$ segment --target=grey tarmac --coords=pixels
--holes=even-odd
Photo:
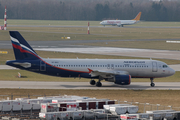
[[[102,90],[180,90],[180,82],[155,82],[156,86],[154,87],[150,87],[150,82],[133,82],[129,85],[124,86],[120,85],[117,85],[113,83],[109,82],[102,82],[103,87],[98,87],[90,85],[88,80],[88,82],[46,82],[28,81],[0,81],[0,88],[8,88],[13,89],[11,88],[22,89],[85,89]]]
[[[61,25],[7,25],[10,27],[51,27],[55,28],[53,27],[59,28],[60,27],[71,28],[75,27],[76,29],[76,27],[83,28],[87,28],[88,26],[75,26]],[[179,26],[136,26],[130,25],[126,25],[122,28],[178,28],[176,29],[180,28]],[[112,26],[105,26],[105,27],[101,25],[99,26],[89,26],[91,28],[120,28],[122,27]]]
[[[152,59],[150,58],[167,59],[180,60],[180,51],[161,50],[147,49],[143,49],[125,48],[107,47],[88,47],[90,48],[84,47],[76,47],[56,48],[45,48],[41,47],[43,48],[35,48],[35,50],[45,51],[62,52],[78,53],[91,54],[108,55],[121,56],[138,57],[147,58]]]

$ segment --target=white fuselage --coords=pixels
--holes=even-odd
[[[42,59],[45,61],[49,64],[57,68],[67,71],[76,72],[80,72],[89,73],[89,69],[93,70],[94,71],[102,71],[108,74],[108,73],[121,74],[128,74],[132,76],[132,77],[143,78],[148,78],[165,77],[173,75],[175,72],[172,68],[168,67],[166,63],[160,61],[152,60],[146,60],[140,59],[142,60],[136,59]]]
[[[124,25],[129,25],[137,23],[139,21],[133,20],[105,20],[101,22],[100,23],[100,24],[105,26],[106,25],[115,25],[119,26]]]

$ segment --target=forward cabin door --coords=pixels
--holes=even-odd
[[[157,62],[152,62],[152,72],[157,72],[158,70],[157,66]]]

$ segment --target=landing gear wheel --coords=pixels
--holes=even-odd
[[[152,87],[156,86],[155,85],[153,81],[154,78],[150,78],[151,82],[150,86]]]
[[[90,83],[91,85],[95,85],[96,83],[96,81],[95,80],[91,80]]]
[[[156,85],[153,83],[150,84],[152,88],[153,87]]]
[[[102,83],[101,82],[97,82],[96,85],[97,87],[101,87],[102,85]]]

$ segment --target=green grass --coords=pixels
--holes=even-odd
[[[123,41],[109,42],[105,42],[93,43],[89,43],[77,44],[80,45],[85,45],[96,46],[109,47],[113,47],[128,48],[134,48],[147,49],[151,49],[166,50],[173,50],[180,51],[180,44],[176,43],[166,43],[166,41],[165,40],[157,41],[139,41],[133,40],[135,41]]]
[[[20,20],[14,19],[9,19],[8,20],[7,19],[8,25],[49,25],[64,26],[88,26],[88,21],[77,21],[61,20],[22,20],[18,19]],[[91,26],[95,26],[100,25],[100,23],[99,25],[100,21],[89,21]],[[0,23],[4,23],[4,19],[0,19]]]
[[[119,27],[111,28],[103,28],[105,27],[99,28],[90,28],[90,35],[87,34],[87,28],[73,27],[8,27],[8,30],[19,31],[27,41],[35,41],[39,40],[43,41],[58,40],[56,41],[63,40],[65,40],[60,38],[62,37],[71,37],[71,40],[123,40],[146,39],[179,39],[179,37],[180,31],[175,28],[117,28]],[[7,40],[11,39],[9,37],[8,31],[2,31],[0,34],[0,40]]]
[[[87,23],[88,21],[77,21],[61,20],[27,20],[13,19],[8,19],[7,21],[9,26],[10,25],[54,25],[58,26],[56,25],[65,26],[87,26]],[[180,22],[169,22],[153,21],[155,22],[149,21],[142,21],[136,24],[130,26],[156,26],[154,27],[159,26],[176,27],[180,26]],[[89,21],[90,22],[90,26],[103,26],[99,24],[101,22],[99,21]],[[0,19],[0,23],[4,24],[4,19]]]

